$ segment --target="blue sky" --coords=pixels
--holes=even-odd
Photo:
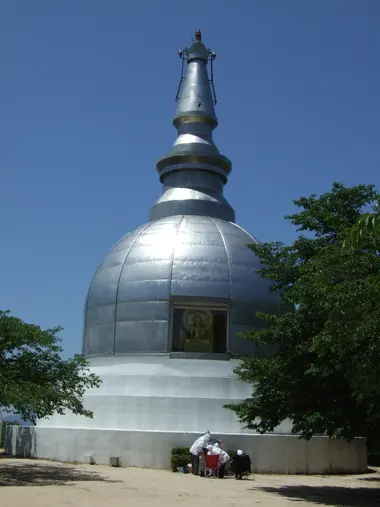
[[[216,0],[183,2],[169,0],[129,2],[122,0],[32,0],[1,0],[0,9],[1,78],[0,83],[0,148],[2,239],[0,253],[0,308],[9,308],[16,315],[46,327],[62,324],[65,355],[80,351],[84,301],[89,282],[102,257],[123,234],[147,221],[149,209],[161,192],[154,161],[168,150],[176,138],[172,123],[181,65],[176,50],[190,45],[193,32],[200,27],[206,45],[217,52],[215,71],[219,126],[214,135],[218,148],[233,161],[233,171],[224,192],[236,211],[237,222],[261,240],[293,241],[296,232],[282,217],[293,210],[292,199],[329,190],[334,179],[346,184],[373,183],[380,187],[380,65],[380,2],[376,0],[249,0],[222,3]]]

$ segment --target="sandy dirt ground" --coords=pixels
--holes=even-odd
[[[64,464],[42,460],[10,459],[2,455],[0,459],[0,507],[24,507],[116,507],[137,505],[141,507],[155,506],[172,507],[218,507],[222,506],[237,507],[253,507],[257,505],[268,507],[311,506],[380,507],[380,469],[372,470],[369,474],[358,476],[294,476],[252,475],[248,480],[238,481],[231,478],[219,479],[206,479],[185,474],[175,474],[165,471],[131,468],[113,468],[105,466]]]

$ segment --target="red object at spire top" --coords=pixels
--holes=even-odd
[[[198,29],[195,33],[195,37],[196,41],[201,41],[202,37],[200,29],[199,31]]]

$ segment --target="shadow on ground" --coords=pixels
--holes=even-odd
[[[380,488],[365,488],[361,487],[351,488],[339,486],[283,486],[281,487],[267,487],[257,488],[263,491],[298,501],[306,501],[320,505],[346,507],[380,507]]]
[[[63,466],[59,464],[50,464],[46,463],[42,464],[37,462],[23,462],[22,460],[12,463],[0,463],[0,487],[9,486],[36,486],[59,485],[63,486],[75,482],[81,482],[98,481],[110,483],[122,482],[109,479],[95,472],[89,471],[75,467],[67,466]]]

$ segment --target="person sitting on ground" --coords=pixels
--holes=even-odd
[[[251,473],[251,461],[249,455],[247,455],[241,450],[237,450],[236,456],[234,457],[232,465],[232,469],[236,479],[241,480],[243,475]]]
[[[230,457],[224,450],[220,448],[218,443],[215,443],[217,444],[207,446],[208,453],[213,455],[217,455],[219,456],[218,463],[218,477],[221,479],[225,478],[224,477],[225,466],[228,461],[229,461]]]
[[[205,448],[211,437],[211,435],[209,431],[207,431],[207,432],[196,440],[193,444],[190,449],[191,458],[192,470],[193,475],[198,475],[199,471],[199,456],[203,448]]]

